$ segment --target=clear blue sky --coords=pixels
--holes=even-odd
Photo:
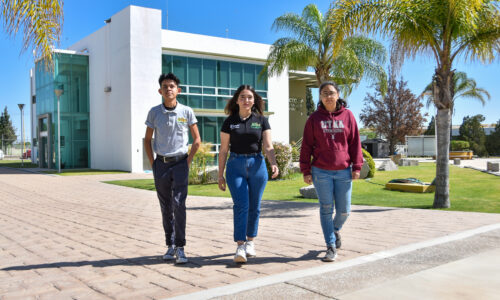
[[[163,28],[167,28],[166,10],[168,6],[168,29],[180,31],[214,36],[225,37],[228,28],[228,38],[271,44],[284,33],[271,31],[271,26],[275,18],[287,12],[301,13],[302,9],[309,3],[316,3],[324,13],[329,6],[329,1],[293,0],[278,0],[274,1],[260,0],[249,1],[235,0],[202,1],[198,0],[182,1],[171,1],[122,0],[104,1],[88,0],[86,1],[65,1],[63,31],[60,48],[64,49],[103,26],[106,19],[129,5],[145,6],[162,10]],[[20,35],[13,40],[3,33],[3,26],[0,35],[0,61],[2,68],[0,75],[0,107],[2,111],[6,105],[20,137],[21,117],[17,104],[22,103],[29,104],[29,70],[34,64],[29,51],[19,55],[22,45]],[[491,95],[491,99],[483,108],[479,102],[463,99],[457,101],[453,124],[460,125],[463,117],[468,115],[483,114],[486,118],[485,123],[496,123],[500,118],[500,97],[499,64],[498,60],[487,66],[478,63],[456,64],[455,68],[466,73],[477,81],[479,87],[485,88]],[[435,64],[433,57],[418,57],[414,60],[407,59],[401,73],[414,94],[419,94],[431,79]],[[374,93],[367,83],[363,83],[348,99],[351,109],[357,118],[363,106],[363,100],[368,92]],[[24,110],[26,136],[30,138],[29,125],[29,109]],[[435,110],[431,108],[428,113],[433,114]]]

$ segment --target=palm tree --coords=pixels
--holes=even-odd
[[[436,119],[437,127],[437,148],[436,189],[433,207],[438,208],[445,208],[450,207],[449,193],[449,150],[450,137],[449,133],[453,106],[453,63],[460,58],[472,61],[479,60],[484,63],[492,62],[498,54],[500,47],[500,16],[498,8],[498,1],[484,0],[339,0],[333,4],[332,24],[333,28],[339,28],[347,34],[362,30],[366,32],[378,33],[392,39],[392,45],[407,57],[414,57],[418,54],[430,55],[435,58],[436,64],[432,90],[434,103],[438,111]]]
[[[451,116],[455,113],[454,109],[454,105],[457,99],[462,98],[468,98],[472,99],[477,100],[484,106],[486,101],[490,99],[490,94],[486,90],[482,88],[478,88],[475,80],[471,78],[468,78],[465,72],[454,72],[452,80],[452,90],[451,92],[452,102],[450,110],[451,110]],[[433,82],[427,85],[422,93],[418,98],[427,98],[426,107],[429,108],[431,103],[435,103],[433,96]],[[450,121],[450,140],[452,137],[452,118]]]
[[[486,90],[482,88],[478,88],[476,81],[472,78],[468,78],[466,72],[454,72],[453,74],[451,88],[451,96],[452,100],[451,109],[452,116],[454,112],[453,107],[456,101],[460,98],[469,98],[474,100],[478,100],[484,107],[486,100],[490,100],[490,94]],[[429,108],[431,103],[435,103],[433,96],[433,83],[431,83],[426,86],[424,90],[419,97],[427,99],[426,103],[426,107]]]
[[[0,18],[3,19],[4,29],[8,35],[15,36],[20,29],[23,33],[23,45],[22,52],[31,47],[33,48],[35,59],[40,58],[46,58],[46,63],[50,64],[52,61],[52,52],[53,46],[59,42],[61,31],[61,27],[63,20],[63,0],[20,0],[16,1],[8,0],[0,0]]]
[[[284,37],[277,40],[273,43],[262,74],[266,72],[270,75],[279,74],[287,68],[297,70],[305,70],[309,67],[314,68],[318,85],[327,80],[333,80],[342,87],[345,96],[351,93],[353,87],[358,85],[363,76],[381,83],[386,87],[386,77],[383,66],[386,58],[386,51],[384,46],[378,42],[363,36],[339,37],[335,28],[331,26],[330,20],[332,11],[330,9],[324,17],[315,4],[309,4],[304,8],[301,16],[294,13],[287,13],[277,18],[272,26],[276,31],[283,30],[290,32],[293,37]]]

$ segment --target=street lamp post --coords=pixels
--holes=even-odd
[[[58,145],[58,173],[61,173],[61,155],[60,150],[61,146],[60,143],[60,135],[61,137],[60,130],[60,97],[64,92],[64,88],[62,84],[61,85],[57,85],[54,91],[57,97],[57,113],[58,133],[57,137]]]
[[[23,109],[25,104],[18,104],[18,106],[21,112],[21,139],[22,147],[21,158],[22,162],[21,163],[21,167],[24,167],[24,126]]]

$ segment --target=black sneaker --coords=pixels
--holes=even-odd
[[[327,262],[333,262],[337,256],[337,254],[336,249],[331,246],[327,248],[326,254],[322,259],[322,261]]]
[[[336,249],[340,249],[341,247],[341,237],[339,232],[338,231],[334,231],[335,237],[336,238],[335,245]]]

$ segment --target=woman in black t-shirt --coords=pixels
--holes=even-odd
[[[221,143],[219,153],[219,175],[218,183],[221,190],[226,191],[226,180],[223,175],[227,159],[227,167],[226,174],[227,182],[233,201],[234,242],[238,242],[234,262],[246,262],[248,257],[252,257],[256,255],[253,241],[257,234],[260,211],[260,204],[263,192],[267,182],[268,174],[264,158],[262,154],[262,144],[272,169],[272,178],[276,178],[279,173],[272,144],[270,127],[267,119],[263,115],[264,102],[250,85],[242,85],[236,91],[234,95],[228,102],[225,108],[225,113],[229,115],[224,122],[221,129]],[[228,161],[227,156],[229,149],[231,153]]]

